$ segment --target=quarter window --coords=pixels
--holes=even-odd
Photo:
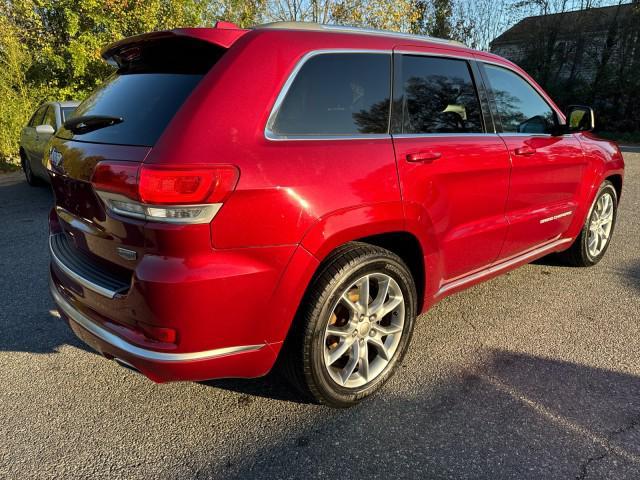
[[[402,55],[401,60],[399,90],[396,95],[401,113],[402,132],[415,134],[442,133],[473,133],[482,132],[481,113],[480,106],[468,63],[462,60],[413,55]]]
[[[506,69],[491,65],[485,65],[485,69],[495,100],[503,131],[509,133],[519,133],[546,134],[551,133],[557,121],[555,113],[547,103],[533,87],[518,75]]]
[[[268,128],[273,133],[280,136],[315,135],[337,135],[384,134],[388,132],[390,99],[391,55],[372,53],[330,53],[316,55],[305,62],[291,85]]]

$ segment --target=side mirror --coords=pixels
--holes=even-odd
[[[566,116],[567,118],[567,125],[569,132],[592,131],[595,127],[595,118],[593,109],[587,106],[573,105],[568,107]]]
[[[37,134],[42,135],[50,135],[54,133],[55,131],[53,127],[50,125],[46,124],[44,125],[39,125],[35,127],[35,130]]]

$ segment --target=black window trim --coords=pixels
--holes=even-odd
[[[566,124],[564,116],[560,111],[550,104],[543,93],[518,72],[506,65],[484,60],[476,61],[489,97],[489,101],[491,108],[491,113],[496,121],[496,131],[500,136],[509,137],[531,137],[535,136],[540,137],[563,137],[572,136],[572,134],[555,135],[552,133],[530,133],[504,132],[503,129],[494,94],[485,69],[485,65],[489,65],[503,69],[517,76],[538,94],[541,99],[555,115],[558,125],[562,126]]]
[[[454,137],[459,136],[470,137],[497,135],[496,126],[493,121],[493,116],[492,112],[485,103],[488,90],[483,79],[477,75],[476,59],[472,57],[455,55],[449,55],[438,52],[416,51],[407,49],[405,45],[403,49],[394,49],[393,62],[393,68],[391,126],[390,131],[393,138],[406,139],[411,138]],[[401,57],[406,55],[433,57],[437,58],[458,60],[466,62],[468,66],[473,84],[478,100],[481,113],[482,132],[434,133],[406,133],[402,132],[402,111],[398,112],[398,108],[394,108],[396,98],[398,98],[396,87],[399,83],[398,80],[401,74]],[[396,130],[400,127],[400,131]]]
[[[296,64],[283,85],[272,107],[264,128],[264,136],[266,140],[273,141],[294,141],[343,140],[360,140],[391,139],[388,125],[387,133],[379,134],[330,135],[296,135],[278,134],[272,131],[271,127],[275,121],[280,108],[298,74],[307,61],[319,55],[332,54],[382,54],[390,56],[390,85],[389,100],[391,105],[391,100],[393,88],[393,52],[390,50],[372,49],[324,49],[314,50],[306,53]]]

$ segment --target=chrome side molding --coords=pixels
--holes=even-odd
[[[556,240],[542,245],[530,251],[499,263],[479,272],[467,276],[444,284],[437,292],[436,297],[440,297],[448,291],[462,286],[466,284],[480,279],[484,277],[501,271],[514,265],[535,257],[546,252],[550,252],[558,246],[572,241],[572,239],[565,238]]]

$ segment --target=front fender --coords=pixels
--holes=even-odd
[[[588,163],[587,171],[583,179],[583,186],[580,195],[579,206],[573,221],[564,236],[568,238],[576,238],[580,233],[599,188],[606,178],[615,175],[624,176],[624,159],[618,147],[614,143],[601,139],[589,133],[585,133],[578,136]]]

